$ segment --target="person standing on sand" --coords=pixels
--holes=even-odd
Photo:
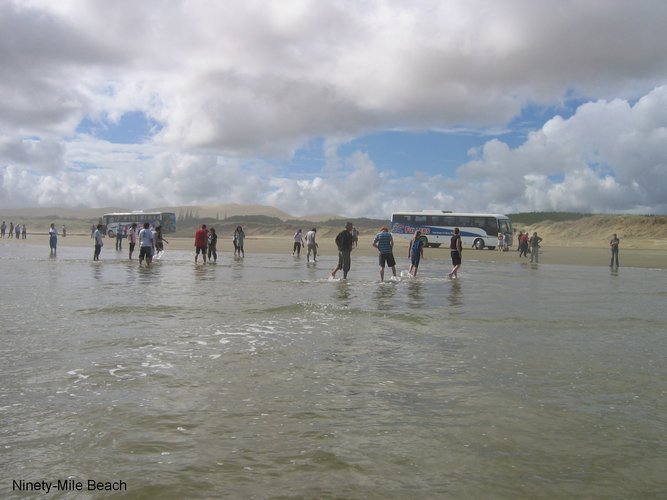
[[[519,257],[527,257],[528,247],[528,233],[526,232],[520,232],[518,239],[519,241]]]
[[[531,257],[530,262],[533,263],[533,261],[538,264],[539,254],[539,244],[542,240],[542,238],[538,236],[537,232],[534,232],[529,241],[531,249]]]
[[[129,252],[129,260],[132,260],[132,255],[134,251],[136,245],[137,237],[137,223],[133,222],[130,227],[127,234],[128,238]]]
[[[58,234],[58,232],[56,228],[54,223],[51,223],[49,230],[49,239],[50,253],[54,255],[56,254]]]
[[[347,279],[348,273],[351,267],[351,253],[353,245],[353,236],[351,232],[353,228],[352,222],[347,222],[345,229],[338,234],[335,239],[339,254],[339,260],[336,268],[331,272],[331,278],[334,279],[338,270],[343,270],[343,279]]]
[[[16,240],[20,239],[21,229],[21,225],[19,224],[17,224],[15,228]]]
[[[416,276],[420,261],[423,257],[423,251],[424,243],[421,237],[421,231],[416,231],[414,238],[410,243],[408,254],[408,257],[411,261],[409,272],[413,277],[417,277]]]
[[[195,234],[195,246],[196,250],[195,257],[195,265],[198,261],[198,257],[201,251],[204,264],[206,263],[207,255],[207,251],[208,233],[206,224],[202,224],[200,229],[197,230]]]
[[[617,269],[619,266],[619,261],[618,257],[619,249],[619,245],[620,241],[615,232],[610,242],[611,256],[611,260],[610,267],[614,267],[614,262]]]
[[[103,241],[101,229],[103,228],[103,224],[98,224],[96,229],[93,234],[94,238],[94,252],[93,261],[99,261],[99,257],[102,247],[104,243]]]
[[[454,229],[454,233],[450,241],[450,253],[452,261],[452,269],[448,276],[450,278],[458,278],[458,270],[460,269],[462,261],[462,244],[460,234],[460,230],[458,227]]]
[[[385,264],[389,266],[392,269],[393,277],[396,278],[396,264],[393,252],[393,238],[387,226],[383,226],[380,232],[376,234],[372,246],[379,250],[379,257],[380,275],[381,281],[384,281]]]
[[[355,248],[358,247],[358,238],[359,232],[356,227],[353,226],[351,232],[353,240],[353,243]]]
[[[62,230],[62,234],[63,238],[66,237],[66,227],[63,223]]]
[[[307,260],[309,263],[311,251],[313,255],[313,262],[316,262],[318,244],[316,242],[316,228],[312,228],[311,230],[306,233],[307,256]]]
[[[5,237],[6,229],[6,222],[4,221],[2,221],[2,223],[0,227],[0,238],[4,238]]]
[[[9,230],[9,234],[8,236],[9,238],[13,238],[14,230],[14,226],[13,221],[10,221]]]

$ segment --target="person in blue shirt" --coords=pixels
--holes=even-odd
[[[421,231],[417,231],[413,240],[411,241],[409,249],[408,256],[411,260],[411,264],[409,272],[413,277],[416,277],[418,266],[419,268],[420,259],[423,258],[423,251],[424,243],[421,237]]]
[[[375,237],[372,246],[378,249],[380,253],[379,256],[380,276],[382,281],[384,280],[384,273],[385,265],[388,265],[392,270],[394,279],[396,276],[396,263],[393,254],[393,238],[387,226],[383,226],[380,231]]]

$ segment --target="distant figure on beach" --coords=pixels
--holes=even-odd
[[[448,276],[450,278],[458,278],[458,270],[460,269],[462,262],[462,244],[460,234],[460,230],[458,227],[454,229],[454,233],[450,240],[450,253],[452,261],[452,269]]]
[[[2,223],[0,226],[0,238],[4,238],[5,236],[7,226],[5,221],[2,221]]]
[[[612,238],[609,243],[611,251],[611,262],[610,267],[614,267],[614,262],[617,269],[619,266],[619,261],[618,257],[619,251],[619,245],[620,241],[615,232]]]
[[[100,252],[103,245],[104,244],[102,235],[102,231],[103,226],[102,224],[98,224],[94,232],[94,254],[93,261],[99,261]]]
[[[58,233],[54,223],[51,223],[49,230],[49,241],[50,253],[56,255],[57,245]]]
[[[170,243],[162,236],[162,226],[158,225],[155,229],[154,239],[155,247],[156,254],[164,251],[164,243]]]
[[[138,237],[140,245],[139,260],[140,267],[145,258],[148,268],[151,265],[153,256],[153,250],[155,246],[155,238],[148,222],[144,222],[143,227],[139,232]]]
[[[528,250],[529,244],[529,237],[528,232],[525,232],[521,231],[518,237],[519,243],[519,257],[527,257]]]
[[[316,262],[318,245],[316,242],[316,228],[312,228],[311,230],[306,233],[307,257],[308,262],[310,261],[311,251],[313,256],[313,262]]]
[[[21,225],[19,224],[17,224],[15,228],[16,240],[20,239],[21,231]]]
[[[498,232],[497,241],[498,239],[497,247],[498,251],[504,251],[504,234],[500,231]]]
[[[355,248],[358,247],[358,240],[359,232],[356,227],[353,226],[351,231],[353,243]]]
[[[292,255],[295,255],[295,251],[297,257],[301,257],[300,256],[301,247],[303,246],[302,229],[298,229],[296,233],[294,235],[294,240],[293,251]]]
[[[343,279],[347,279],[348,273],[351,267],[351,253],[354,242],[352,232],[353,226],[351,222],[347,222],[345,229],[338,234],[335,239],[335,242],[338,248],[339,258],[337,266],[331,273],[331,278],[335,279],[337,271],[343,269]]]
[[[117,231],[116,234],[116,243],[115,245],[116,251],[122,251],[122,242],[124,235],[124,228],[120,226],[119,226]]]
[[[213,263],[217,262],[217,244],[218,236],[214,227],[210,227],[208,234],[208,259],[210,264],[212,257],[213,259]]]
[[[63,238],[66,237],[66,227],[63,223],[62,230],[62,234]]]
[[[388,265],[392,269],[393,277],[396,278],[396,264],[393,252],[393,246],[394,244],[392,235],[389,231],[387,226],[383,226],[378,234],[377,233],[372,244],[372,246],[379,250],[379,257],[380,275],[381,281],[384,281],[384,277],[385,265]]]
[[[530,246],[531,256],[530,262],[533,263],[533,262],[538,263],[539,255],[539,244],[542,240],[542,238],[538,236],[537,232],[534,232],[529,241]]]
[[[9,230],[9,238],[13,238],[14,232],[14,228],[13,221],[10,221]]]
[[[133,222],[130,227],[127,235],[128,239],[129,253],[129,260],[132,260],[132,256],[136,245],[137,237],[137,223]]]
[[[22,235],[22,239],[26,239],[27,237],[27,228],[25,222],[22,226],[22,230],[21,235]]]
[[[206,263],[207,255],[207,251],[208,233],[206,224],[202,224],[200,229],[197,230],[195,234],[195,241],[194,243],[196,251],[195,252],[195,265],[198,261],[198,257],[200,253],[202,254],[203,262]]]
[[[410,243],[408,253],[408,257],[411,262],[409,272],[413,277],[417,277],[416,276],[420,261],[423,257],[423,251],[424,243],[421,237],[421,231],[416,231],[415,235],[413,239]]]
[[[233,238],[235,250],[235,256],[238,254],[239,257],[245,257],[244,250],[244,242],[245,234],[243,230],[242,226],[238,225],[236,229]]]

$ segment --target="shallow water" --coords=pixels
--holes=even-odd
[[[54,259],[44,247],[0,242],[0,345],[1,497],[25,498],[27,494],[12,490],[13,481],[74,480],[125,481],[127,490],[113,498],[285,498],[404,498],[667,497],[667,364],[666,272],[662,270],[511,264],[465,261],[459,281],[446,280],[449,265],[441,261],[423,260],[419,278],[379,284],[375,258],[354,258],[348,282],[327,280],[335,258],[323,256],[316,265],[285,255],[248,255],[240,262],[225,254],[217,265],[194,265],[191,253],[172,251],[150,269],[139,268],[111,249],[103,249],[100,263],[91,262],[92,249],[62,247]]]

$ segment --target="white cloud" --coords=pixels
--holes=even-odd
[[[272,204],[292,213],[335,212],[348,215],[386,216],[395,207],[513,210],[564,209],[607,211],[667,210],[661,187],[667,181],[665,164],[667,47],[667,3],[657,0],[559,1],[426,0],[415,2],[388,0],[321,2],[317,0],[164,2],[160,1],[16,0],[0,3],[0,94],[0,207],[35,205],[144,206],[187,203],[246,202]],[[337,145],[366,132],[388,130],[500,129],[507,126],[526,104],[555,105],[573,97],[587,102],[566,120],[555,116],[516,149],[496,139],[485,144],[454,176],[415,176],[387,171],[363,153],[340,156]],[[129,111],[140,111],[162,126],[147,144],[119,145],[81,135],[76,129],[84,118],[116,121]],[[326,167],[301,179],[270,164],[276,159],[283,160],[314,137],[324,140]]]

